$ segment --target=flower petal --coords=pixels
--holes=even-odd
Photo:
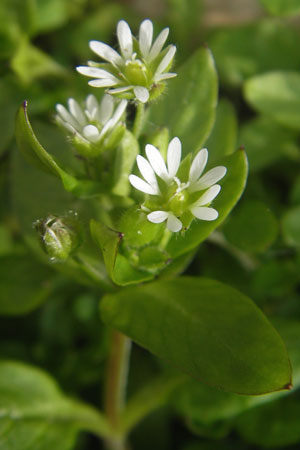
[[[69,110],[72,115],[77,121],[81,126],[85,126],[87,122],[83,112],[77,101],[72,98],[69,98],[68,102],[68,106]]]
[[[87,139],[92,142],[96,142],[100,139],[100,135],[99,131],[96,126],[92,125],[88,125],[83,128],[83,136]]]
[[[221,186],[216,184],[216,185],[211,186],[193,205],[190,206],[193,207],[197,207],[206,205],[212,202],[214,199],[219,193],[221,189]]]
[[[158,149],[154,146],[150,144],[147,144],[145,149],[147,157],[153,169],[158,176],[167,182],[169,181],[169,175],[163,158],[161,154]]]
[[[201,175],[207,163],[208,156],[208,152],[206,148],[204,148],[198,152],[191,165],[190,171],[189,174],[189,178],[190,184],[196,182]]]
[[[161,223],[167,219],[169,215],[168,212],[164,211],[154,211],[147,215],[147,218],[150,222],[155,223]]]
[[[157,193],[153,186],[150,185],[140,178],[135,175],[129,175],[129,180],[132,186],[138,190],[139,190],[147,194],[154,195],[158,195],[158,191]]]
[[[195,207],[190,209],[193,215],[197,218],[201,220],[210,221],[217,219],[218,215],[218,211],[212,208],[206,207]]]
[[[173,78],[177,76],[177,73],[173,73],[167,72],[169,73],[160,74],[156,74],[154,77],[154,81],[158,83],[159,81],[163,81],[164,80]]]
[[[98,115],[98,119],[103,126],[111,117],[113,113],[114,107],[114,102],[113,98],[109,95],[105,93],[101,100],[99,107]]]
[[[119,83],[111,79],[96,79],[88,82],[89,85],[93,87],[110,87],[114,86],[118,84]]]
[[[193,192],[200,190],[206,189],[214,184],[222,178],[223,178],[227,171],[226,167],[222,166],[218,166],[210,170],[191,186],[189,190]]]
[[[155,73],[156,76],[160,74],[166,70],[169,66],[171,62],[174,57],[176,51],[176,47],[173,45],[171,45],[167,53],[162,60],[159,65]]]
[[[159,54],[163,47],[167,39],[169,32],[169,28],[164,28],[166,29],[163,29],[154,42],[152,47],[150,51],[148,61],[150,62],[156,58]]]
[[[110,94],[116,94],[125,92],[132,89],[132,86],[127,86],[123,87],[111,89],[108,91],[106,91]]]
[[[174,137],[169,144],[168,148],[167,157],[167,161],[169,176],[171,178],[173,178],[176,174],[178,170],[180,164],[181,158],[181,143],[178,137]]]
[[[181,230],[182,228],[182,223],[176,216],[169,212],[167,222],[167,227],[170,231],[175,232],[177,232]]]
[[[147,59],[151,47],[153,35],[153,25],[151,21],[152,20],[146,19],[141,23],[139,31],[139,44],[140,50],[144,58]]]
[[[92,121],[96,119],[97,114],[99,105],[98,106],[98,102],[96,98],[93,94],[91,94],[87,96],[86,101],[86,106],[85,113],[89,120]]]
[[[109,72],[103,69],[98,68],[94,67],[84,66],[80,66],[76,67],[76,69],[79,73],[85,76],[94,77],[92,78],[109,79],[116,81],[118,81],[118,79],[113,75]]]
[[[125,59],[131,59],[133,50],[133,46],[132,35],[130,28],[126,21],[122,20],[118,22],[117,27],[117,34],[120,47],[121,51],[122,54]]]
[[[116,66],[125,64],[123,59],[113,48],[106,44],[98,41],[90,41],[89,44],[91,50],[103,59],[109,62],[113,65]]]
[[[107,131],[111,129],[117,124],[125,110],[128,102],[125,100],[121,100],[116,110],[113,115],[106,123],[101,131],[100,136],[101,136],[107,133]]]
[[[61,119],[67,123],[68,123],[77,130],[79,126],[78,122],[77,121],[67,110],[63,105],[59,104],[57,104],[56,107],[57,112],[61,118]]]
[[[140,155],[138,155],[136,159],[139,170],[144,179],[151,185],[159,192],[159,190],[157,180],[154,172],[153,169],[147,160],[147,159]]]
[[[149,97],[149,92],[147,88],[141,86],[137,86],[133,89],[136,97],[141,103],[145,103],[148,101]]]

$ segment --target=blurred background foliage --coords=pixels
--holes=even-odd
[[[1,0],[0,5],[0,216],[0,351],[1,359],[16,360],[34,365],[49,372],[69,395],[99,406],[107,349],[107,330],[102,325],[97,311],[102,288],[110,286],[107,279],[99,279],[92,267],[100,263],[90,244],[90,252],[67,264],[49,263],[39,247],[33,227],[35,221],[49,214],[65,214],[74,209],[87,225],[93,206],[86,202],[84,208],[65,191],[57,180],[30,167],[17,152],[14,137],[14,120],[17,109],[24,99],[29,100],[34,127],[41,142],[68,164],[76,164],[70,148],[53,123],[55,104],[73,96],[82,100],[91,90],[84,79],[76,74],[74,67],[90,58],[88,40],[93,39],[115,44],[115,24],[121,18],[126,19],[135,32],[142,18],[149,17],[158,29],[170,26],[170,39],[178,48],[176,65],[180,65],[204,42],[212,49],[218,71],[220,100],[214,127],[206,145],[217,156],[231,153],[240,146],[244,146],[248,155],[250,172],[246,192],[226,223],[200,247],[187,273],[215,278],[237,288],[252,298],[276,326],[288,347],[294,371],[294,389],[290,393],[251,397],[228,394],[207,387],[196,381],[183,381],[175,388],[159,391],[158,410],[149,415],[131,435],[132,449],[183,450],[251,450],[267,448],[298,449],[300,444],[300,291],[300,150],[300,0],[154,0],[150,2],[139,0],[114,1],[96,0]],[[129,397],[161,373],[169,373],[171,369],[139,347],[134,347],[129,385]],[[94,436],[86,434],[79,437],[75,449],[98,449],[102,446]],[[91,262],[91,271],[82,271],[82,261]],[[62,448],[70,448],[73,439],[71,435]]]

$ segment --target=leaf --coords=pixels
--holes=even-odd
[[[246,201],[241,203],[235,212],[230,216],[223,229],[225,236],[230,243],[247,252],[253,253],[258,252],[262,252],[272,244],[276,238],[278,233],[278,224],[273,214],[265,204],[259,201]]]
[[[20,449],[51,450],[56,447],[60,450],[67,450],[72,449],[76,435],[79,430],[86,430],[101,436],[107,436],[110,431],[105,419],[96,409],[77,401],[65,397],[56,384],[48,375],[37,369],[18,362],[0,361],[0,386],[1,406],[0,429],[0,445],[2,450],[11,450]]]
[[[282,16],[295,15],[300,13],[300,4],[299,0],[260,0],[260,1],[267,11],[272,14],[278,16]]]
[[[150,109],[149,122],[161,127],[165,127],[169,128],[171,137],[178,136],[182,141],[184,155],[200,148],[208,136],[213,125],[217,100],[217,77],[213,58],[209,49],[202,47],[178,70],[178,76],[168,84],[167,92],[163,95],[162,99],[153,104]]]
[[[237,117],[233,105],[228,100],[224,99],[218,103],[216,114],[216,120],[211,133],[208,139],[205,143],[205,145],[208,149],[209,153],[209,163],[210,165],[221,158],[232,153],[236,150],[237,130]]]
[[[282,230],[284,239],[286,243],[292,246],[300,247],[300,205],[295,207],[287,210],[284,215],[282,219]]]
[[[129,288],[104,297],[100,306],[103,321],[108,325],[116,328],[156,355],[166,359],[172,364],[201,381],[224,390],[241,394],[256,395],[287,388],[291,381],[291,369],[286,350],[282,340],[266,318],[250,299],[234,289],[216,281],[203,278],[182,277],[181,279],[166,281],[158,281],[142,286]]]
[[[128,196],[130,189],[129,176],[135,163],[136,157],[139,153],[139,146],[138,142],[134,136],[130,131],[126,130],[121,142],[117,150],[114,172],[115,183],[112,190],[113,194],[123,196]]]
[[[96,195],[103,191],[103,187],[99,183],[83,179],[78,179],[66,172],[57,162],[42,146],[37,139],[32,129],[27,113],[27,102],[24,102],[24,105],[19,108],[16,120],[16,136],[18,147],[28,161],[39,169],[49,174],[51,174],[61,179],[66,190],[81,198],[83,198]]]
[[[240,130],[239,144],[244,146],[247,150],[247,155],[249,163],[249,169],[250,173],[263,169],[285,157],[289,157],[295,160],[299,158],[299,149],[297,143],[297,136],[295,132],[279,125],[276,121],[269,117],[260,116],[243,124]]]
[[[296,29],[287,24],[281,23],[276,20],[268,18],[255,23],[219,29],[214,33],[209,41],[212,51],[216,61],[218,72],[223,83],[234,86],[238,86],[250,77],[269,71],[278,70],[298,70],[300,62],[299,47],[299,36]]]
[[[299,72],[275,71],[253,77],[246,81],[244,85],[244,94],[246,99],[252,107],[259,112],[267,115],[283,125],[296,130],[300,130],[300,76]]]
[[[207,238],[212,231],[219,226],[229,213],[239,199],[244,189],[247,176],[247,159],[245,154],[241,149],[233,154],[218,161],[218,164],[223,165],[227,167],[227,174],[221,182],[222,188],[219,195],[213,203],[213,207],[218,211],[219,215],[215,221],[208,222],[195,219],[187,231],[180,235],[173,235],[168,244],[166,249],[173,258],[178,256],[194,248]]]
[[[123,237],[122,233],[111,229],[98,222],[91,220],[90,225],[91,234],[97,244],[102,252],[107,271],[113,282],[118,285],[123,286],[148,281],[154,278],[154,274],[149,273],[141,270],[138,270],[131,266],[130,262],[123,255],[118,252],[121,241]]]

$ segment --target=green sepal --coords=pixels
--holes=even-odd
[[[78,179],[64,170],[56,160],[56,159],[47,152],[40,143],[34,133],[29,120],[27,112],[27,101],[19,108],[16,119],[16,138],[19,149],[27,160],[33,165],[39,169],[49,174],[51,174],[61,179],[62,182],[66,191],[70,192],[76,196],[82,198],[93,196],[103,192],[105,189],[100,183],[94,182],[87,179]]]

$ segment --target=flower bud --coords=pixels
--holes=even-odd
[[[82,234],[80,225],[75,215],[68,217],[59,217],[51,215],[44,219],[39,220],[35,223],[35,227],[40,236],[41,243],[43,248],[52,261],[59,260],[65,260],[80,246],[82,239]]]

